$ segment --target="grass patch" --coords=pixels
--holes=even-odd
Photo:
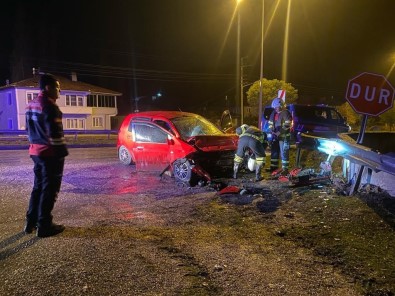
[[[395,237],[393,228],[362,201],[356,197],[332,197],[328,196],[320,197],[315,194],[309,194],[302,197],[303,201],[298,203],[298,214],[305,220],[303,224],[291,222],[283,228],[287,238],[313,250],[317,255],[327,257],[328,263],[338,267],[346,274],[353,276],[356,282],[360,285],[362,290],[367,293],[377,293],[377,291],[395,291]],[[292,208],[292,201],[286,206]]]

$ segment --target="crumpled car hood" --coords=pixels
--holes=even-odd
[[[237,150],[238,135],[199,135],[199,136],[195,136],[188,139],[187,142],[192,145],[203,151],[209,152],[210,151],[233,150]]]

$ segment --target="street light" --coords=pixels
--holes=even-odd
[[[260,77],[259,84],[260,88],[259,93],[259,103],[258,122],[258,127],[261,128],[262,124],[262,88],[263,88],[262,84],[263,74],[263,54],[264,34],[264,0],[262,0],[262,8],[261,27],[261,52],[260,71]]]
[[[239,6],[242,1],[243,0],[236,0],[237,17],[238,18],[237,23],[237,39],[236,60],[236,90],[235,99],[236,105],[235,103],[236,110],[239,103],[239,99],[240,91],[240,69],[240,19],[240,8]],[[242,122],[242,110],[240,110],[241,120]],[[241,108],[243,107],[241,103]]]

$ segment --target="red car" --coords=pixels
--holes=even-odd
[[[137,170],[145,170],[163,172],[170,170],[178,181],[185,182],[193,185],[199,180],[210,181],[213,176],[223,176],[231,173],[233,166],[233,160],[237,145],[238,138],[236,134],[226,134],[205,118],[196,114],[177,111],[148,111],[146,112],[134,113],[127,115],[119,129],[117,147],[119,160],[126,165],[135,164]]]

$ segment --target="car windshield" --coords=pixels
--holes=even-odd
[[[200,116],[181,116],[183,117],[178,117],[171,120],[178,131],[182,139],[186,140],[191,137],[201,135],[220,135],[224,133],[212,123],[204,118]]]

